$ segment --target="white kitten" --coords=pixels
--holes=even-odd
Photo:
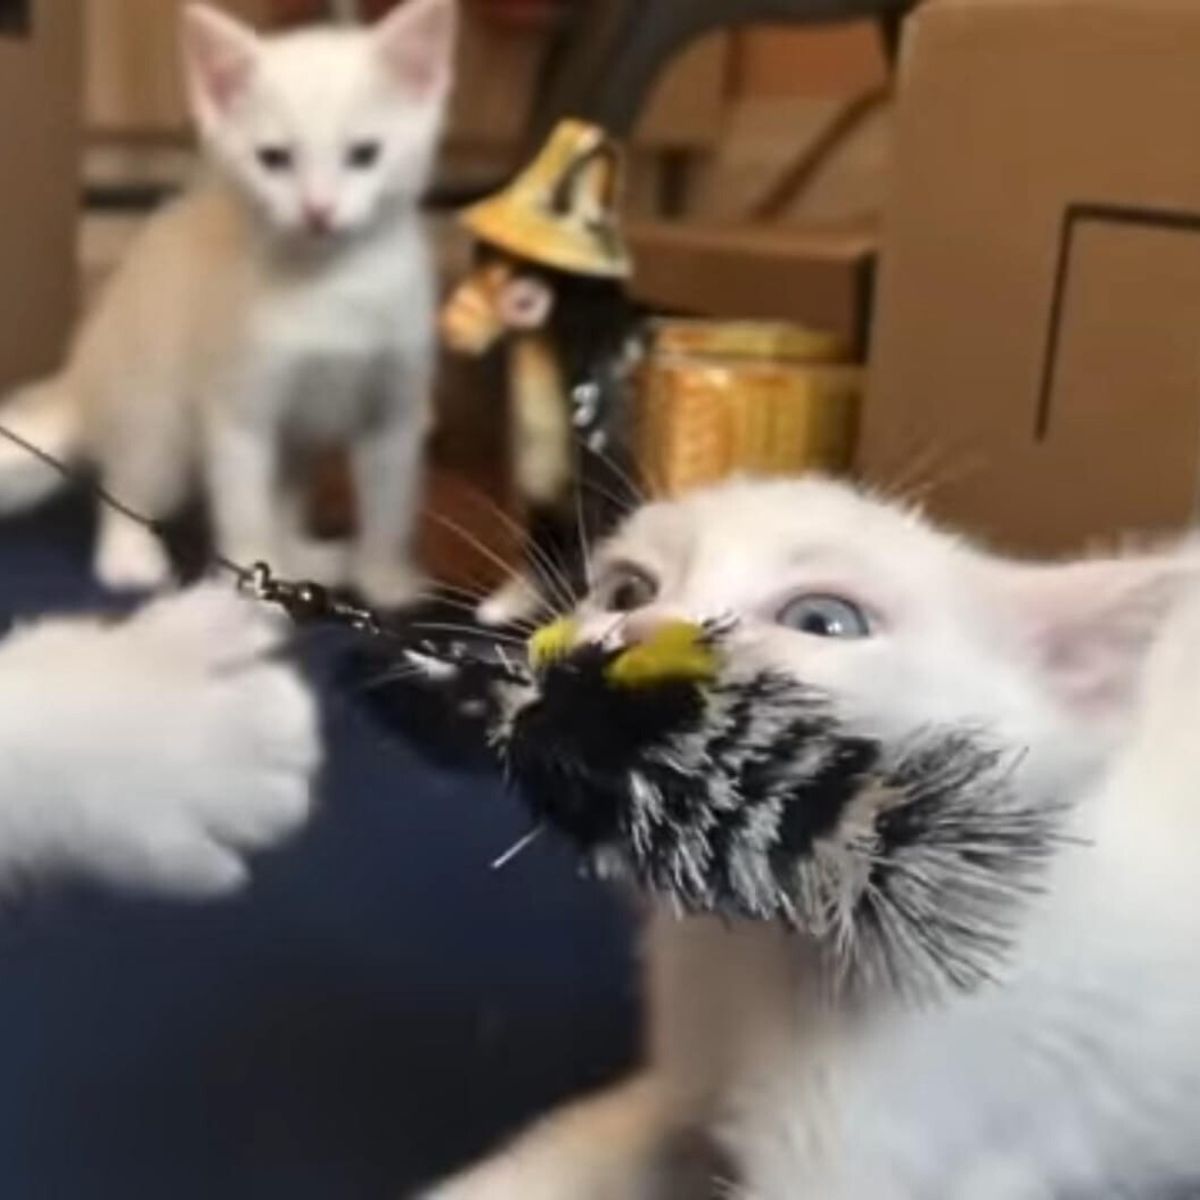
[[[1192,546],[1164,555],[1031,566],[993,558],[928,526],[919,517],[831,483],[736,484],[640,511],[602,552],[597,589],[580,610],[587,636],[637,642],[668,618],[736,617],[735,650],[828,694],[850,733],[896,747],[932,729],[980,729],[1012,759],[1011,787],[1036,804],[1070,804],[1070,838],[1059,850],[1041,893],[1027,901],[1015,946],[993,981],[919,1007],[885,987],[840,994],[814,942],[774,924],[678,917],[663,904],[647,932],[648,1066],[635,1081],[553,1115],[493,1160],[431,1192],[441,1200],[610,1200],[693,1195],[661,1174],[673,1146],[699,1133],[720,1151],[710,1193],[766,1200],[1042,1200],[1157,1196],[1200,1179],[1200,896],[1195,867],[1200,826],[1200,744],[1194,722],[1200,691],[1200,556]]]
[[[434,280],[417,204],[430,176],[450,83],[456,0],[410,0],[371,30],[312,30],[266,39],[218,11],[196,4],[185,12],[184,44],[191,105],[212,168],[202,182],[151,220],[81,329],[60,376],[24,391],[0,416],[50,452],[94,459],[108,488],[138,510],[160,518],[178,506],[198,474],[204,479],[221,551],[241,563],[265,560],[295,574],[309,574],[300,523],[299,477],[304,448],[334,440],[352,444],[361,525],[349,579],[381,605],[410,599],[415,584],[409,545],[418,500],[421,456],[429,420]],[[104,512],[96,561],[99,576],[112,586],[155,586],[165,579],[169,566],[154,538],[116,513]],[[57,484],[53,474],[12,446],[0,454],[0,507],[10,510],[33,503]],[[343,569],[328,568],[329,581],[342,582]]]
[[[226,892],[245,882],[247,853],[274,845],[302,824],[310,808],[310,783],[319,759],[315,705],[293,670],[269,657],[281,642],[283,627],[260,604],[238,597],[227,584],[211,584],[157,600],[120,624],[84,618],[47,620],[19,630],[0,643],[0,880],[36,873],[82,873],[125,887],[201,896]]]

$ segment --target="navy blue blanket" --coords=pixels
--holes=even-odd
[[[544,838],[499,873],[487,865],[527,828],[518,807],[492,781],[430,768],[405,746],[384,741],[343,694],[323,686],[329,754],[318,818],[295,844],[259,863],[252,889],[238,900],[207,906],[138,901],[77,889],[13,899],[0,921],[0,1196],[5,1200],[273,1200],[396,1199],[421,1181],[460,1163],[562,1096],[600,1084],[626,1068],[634,1055],[636,1017],[628,922],[618,903],[597,886],[578,879],[569,858]],[[0,607],[9,617],[111,604],[89,579],[90,506],[72,498],[0,527]],[[324,666],[319,646],[311,654],[318,676]]]

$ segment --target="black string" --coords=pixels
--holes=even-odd
[[[0,435],[38,459],[69,482],[88,491],[112,509],[145,528],[160,539],[165,539],[165,530],[159,522],[134,509],[99,483],[80,471],[63,462],[35,443],[5,425],[0,424]],[[219,565],[235,574],[240,579],[246,579],[250,573],[247,569],[217,553],[214,557]]]
[[[258,562],[247,568],[214,549],[212,557],[217,565],[234,575],[240,589],[262,601],[279,605],[297,625],[329,620],[371,634],[383,634],[385,629],[377,614],[368,608],[348,603],[335,597],[329,589],[312,581],[296,582],[276,579],[267,563]],[[113,510],[146,529],[161,541],[165,541],[165,530],[161,523],[133,508],[91,477],[73,468],[21,434],[0,423],[0,435],[42,462],[70,483],[83,489]]]

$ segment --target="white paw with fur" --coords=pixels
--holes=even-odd
[[[107,512],[102,517],[95,562],[96,575],[105,586],[113,590],[155,591],[168,582],[172,573],[169,558],[160,540],[150,531],[118,513]]]
[[[310,810],[310,785],[320,757],[314,700],[293,669],[268,657],[279,646],[285,626],[269,610],[220,582],[154,601],[124,623],[106,625],[90,620],[51,620],[16,633],[0,649],[0,704],[21,709],[6,721],[3,736],[19,755],[1,794],[21,804],[12,814],[0,802],[0,866],[84,873],[126,887],[200,896],[225,893],[245,883],[248,855],[275,845],[303,824]]]

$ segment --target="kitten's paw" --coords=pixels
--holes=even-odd
[[[309,692],[294,672],[283,665],[259,659],[219,672],[225,677],[211,691],[211,705],[196,735],[208,746],[204,761],[196,764],[188,783],[163,794],[162,813],[174,827],[189,833],[194,844],[205,843],[233,855],[240,863],[244,856],[279,845],[304,825],[311,811],[311,781],[320,761],[316,707]],[[179,876],[182,889],[189,885],[187,874]]]
[[[476,618],[483,625],[495,628],[534,618],[543,608],[543,600],[535,588],[523,577],[514,575],[483,601],[476,609]]]
[[[280,648],[291,630],[291,624],[278,608],[240,593],[232,580],[217,578],[147,604],[121,629],[134,652],[193,670],[213,672],[240,666]]]
[[[49,869],[58,866],[128,888],[204,898],[234,890],[246,880],[248,855],[277,844],[304,824],[311,808],[310,785],[320,759],[317,715],[313,698],[294,670],[271,657],[287,626],[268,607],[240,596],[222,582],[152,602],[127,621],[110,626],[84,621],[50,621],[18,635],[7,662],[30,678],[21,688],[46,727],[43,745],[36,728],[26,745],[33,781],[46,792],[37,807],[44,825],[33,848]]]
[[[97,878],[116,887],[138,892],[155,893],[196,900],[215,899],[237,892],[247,884],[249,877],[247,865],[238,853],[209,839],[195,836],[187,830],[167,827],[147,831],[139,841],[116,841],[90,865]]]
[[[427,582],[417,569],[405,562],[368,559],[355,563],[352,575],[352,583],[362,594],[369,604],[380,609],[395,609],[410,605],[420,600],[427,591]]]
[[[157,537],[147,529],[118,514],[113,513],[105,516],[102,522],[95,560],[95,571],[98,578],[107,588],[119,591],[147,591],[159,589],[171,579],[171,565],[165,549]]]

